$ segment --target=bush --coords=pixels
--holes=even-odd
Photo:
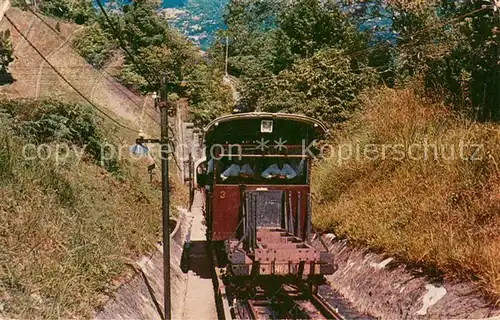
[[[4,118],[0,118],[0,179],[0,186],[9,181],[13,176],[14,171],[13,170],[14,164],[14,160],[12,156],[12,146],[14,142],[11,137],[8,123],[8,119]]]
[[[92,161],[77,161],[82,148],[78,147],[89,136],[104,141],[105,137],[95,133],[96,122],[87,116],[88,112],[74,106],[64,106],[53,101],[17,103],[10,101],[0,103],[0,250],[1,254],[0,275],[0,291],[2,295],[1,317],[23,319],[91,318],[93,314],[117,288],[117,279],[126,279],[131,271],[125,265],[154,249],[161,227],[161,193],[150,184],[145,172],[145,164],[122,162],[123,178],[119,181]],[[58,141],[74,142],[70,156],[64,163],[56,161],[54,156],[47,159],[25,157],[23,146],[30,143],[43,141],[51,146]],[[181,204],[174,201],[173,206]]]
[[[119,174],[119,169],[116,158],[103,161],[109,157],[103,157],[103,146],[108,143],[102,125],[91,108],[78,104],[69,104],[54,100],[35,101],[31,100],[24,101],[8,100],[1,102],[0,109],[4,115],[11,117],[9,128],[31,143],[39,144],[42,143],[63,142],[71,144],[85,149],[95,163],[102,164],[109,171],[115,174]]]
[[[116,12],[109,14],[114,26],[118,28],[128,53],[125,56],[125,66],[118,77],[128,86],[139,90],[144,93],[157,91],[161,75],[165,74],[172,90],[178,93],[182,91],[178,83],[181,78],[183,68],[199,57],[199,52],[176,31],[170,28],[167,21],[158,14],[160,3],[152,0],[135,1],[120,8],[122,12]],[[100,15],[98,19],[101,27],[110,40],[114,41],[115,33],[111,28],[107,20]]]
[[[40,9],[43,13],[47,15],[56,17],[77,23],[78,24],[84,24],[94,19],[96,14],[91,0],[43,0],[40,5]]]
[[[79,52],[87,61],[89,63],[95,67],[100,68],[104,66],[112,56],[115,49],[116,51],[116,45],[110,40],[108,38],[97,23],[95,23],[87,27],[72,40],[73,44]]]
[[[204,63],[201,63],[191,71],[187,78],[185,90],[189,98],[189,110],[192,121],[199,127],[203,127],[215,118],[231,112],[233,108],[234,103],[229,86],[222,82],[223,73]]]
[[[294,1],[261,1],[252,0],[243,2],[230,0],[225,18],[228,28],[214,45],[211,54],[219,65],[224,54],[223,36],[228,36],[230,40],[228,65],[230,73],[237,76],[242,84],[240,89],[243,102],[249,110],[301,113],[331,122],[344,121],[356,106],[355,96],[364,87],[373,83],[373,73],[369,70],[357,71],[368,59],[364,56],[349,59],[348,52],[364,48],[367,44],[367,35],[357,30],[353,20],[340,6],[339,2],[333,1],[300,0]]]
[[[331,123],[344,122],[358,106],[356,97],[365,87],[375,83],[376,78],[370,68],[365,68],[361,71],[356,70],[355,65],[341,50],[327,49],[318,52],[310,58],[299,60],[288,70],[283,71],[274,79],[263,83],[265,88],[258,87],[256,91],[263,91],[257,101],[257,109],[269,112],[277,112],[300,113]],[[260,86],[262,82],[259,79],[255,85]]]

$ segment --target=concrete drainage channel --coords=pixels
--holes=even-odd
[[[149,256],[143,258],[133,265],[137,273],[131,280],[121,285],[113,298],[108,301],[104,308],[95,314],[94,319],[98,320],[119,319],[134,319],[163,320],[163,247],[157,246],[156,250]],[[173,294],[172,305],[172,314],[174,319],[182,319],[184,308],[184,298],[186,294],[187,286],[187,275],[181,269],[182,256],[184,251],[185,244],[189,241],[191,228],[191,219],[185,210],[181,210],[176,226],[170,237],[171,271],[171,288]]]
[[[395,262],[393,258],[373,253],[361,248],[350,247],[346,241],[339,240],[332,234],[322,236],[323,243],[333,255],[339,269],[327,278],[331,288],[349,302],[351,306],[363,314],[368,314],[381,319],[500,319],[500,309],[495,307],[478,294],[478,290],[473,283],[451,283],[444,281],[427,278],[423,273]]]

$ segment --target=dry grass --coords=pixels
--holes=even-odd
[[[73,157],[63,165],[56,165],[53,160],[24,161],[21,149],[25,141],[12,133],[0,118],[0,317],[26,319],[89,318],[93,310],[104,302],[108,294],[114,291],[119,282],[132,271],[125,265],[151,250],[156,242],[161,239],[161,193],[155,176],[155,182],[150,185],[145,163],[126,158],[120,162],[120,178],[115,177],[89,160],[77,163]],[[176,183],[173,188],[174,205],[185,205],[185,197],[180,184]]]
[[[500,296],[500,174],[497,164],[500,159],[500,128],[496,125],[478,124],[460,119],[441,105],[420,100],[409,90],[381,89],[367,93],[363,98],[366,109],[342,129],[336,145],[349,144],[362,147],[373,143],[379,147],[369,147],[382,153],[381,144],[405,146],[405,150],[413,144],[425,145],[412,150],[422,159],[412,160],[386,148],[386,160],[362,158],[338,161],[341,156],[337,151],[314,170],[314,223],[319,229],[333,231],[357,243],[395,255],[403,261],[422,265],[441,272],[447,277],[452,278],[478,280],[486,292],[496,299]],[[480,144],[485,147],[472,159],[462,159],[460,152],[460,143],[467,145]],[[472,147],[464,147],[464,158],[471,156],[476,149]],[[455,159],[443,159],[450,156],[453,145],[456,155]],[[439,158],[434,157],[434,145],[438,147]],[[429,150],[427,160],[423,159],[425,149]],[[347,153],[345,146],[343,156]]]

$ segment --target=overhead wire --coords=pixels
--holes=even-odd
[[[87,63],[85,66],[68,66],[62,68],[69,69],[87,69],[94,70],[98,72],[102,75],[104,79],[116,88],[129,100],[134,104],[140,108],[143,108],[136,101],[129,96],[129,92],[124,91],[121,86],[114,81],[107,77],[114,78],[114,76],[110,74],[105,70],[101,70],[96,68],[90,64]],[[53,27],[46,21],[34,10],[27,5],[28,10],[34,15],[46,26],[52,31],[60,38],[65,41],[68,40],[63,36]],[[72,50],[80,56],[85,59],[74,45],[69,42],[68,45]],[[117,68],[119,67],[114,67]]]
[[[126,47],[120,34],[113,24],[100,0],[95,0],[114,34],[119,40],[120,46],[130,58],[132,63],[140,74],[141,74],[152,88],[153,85],[146,75],[143,68],[136,62],[135,58]],[[476,9],[435,25],[425,28],[405,37],[405,39],[410,39],[424,33],[460,20],[466,17],[483,11],[489,9],[484,5],[482,8]],[[381,41],[375,45],[355,52],[347,53],[343,56],[351,58],[351,59],[378,49],[383,46],[402,47],[413,47],[422,46],[423,44],[415,46],[410,43],[393,44],[389,41]],[[86,97],[73,86],[69,82],[41,53],[39,50],[34,47],[32,43],[28,42],[54,71],[80,95],[88,102],[91,103]],[[169,84],[198,83],[206,83],[212,80],[180,80],[167,82]],[[28,8],[34,15],[54,32],[64,39],[54,28],[29,7]],[[112,84],[123,93],[130,100],[136,105],[139,105],[113,81],[103,75],[106,80]],[[258,77],[248,77],[253,80],[269,80],[276,79],[278,75]],[[7,16],[6,18],[27,42],[27,39]],[[111,77],[114,77],[104,70],[98,70],[89,64],[88,67],[101,73],[104,73]],[[64,67],[65,68],[83,69],[87,67],[77,66]],[[78,50],[70,44],[70,47],[79,54]],[[136,132],[138,131],[127,127],[127,129]],[[25,75],[30,75],[30,73],[18,73]],[[94,105],[101,113],[105,113]],[[120,124],[121,128],[127,126]],[[118,123],[114,118],[113,122]],[[107,114],[106,117],[110,118]],[[384,66],[379,66],[379,68]],[[370,67],[365,68],[369,69]]]
[[[116,88],[129,100],[138,107],[142,109],[145,107],[140,105],[136,101],[129,96],[129,92],[125,92],[120,86],[112,80],[107,77],[114,78],[114,76],[110,74],[105,70],[101,70],[97,69],[92,65],[87,63],[85,66],[71,66],[61,67],[64,69],[88,69],[96,71],[100,73],[103,77],[107,81]],[[68,40],[64,37],[53,27],[32,9],[27,5],[27,9],[60,38],[65,41]],[[75,46],[68,42],[68,46],[76,53],[81,56],[80,52],[78,50]],[[19,73],[15,72],[18,74],[23,75],[37,75],[40,73]],[[23,80],[23,82],[38,82],[38,80]],[[180,168],[179,164],[174,154],[174,161],[179,168]],[[60,73],[56,71],[57,75],[51,75],[49,76],[60,77]],[[169,130],[174,133],[173,129],[169,124],[168,126]],[[15,68],[18,69],[22,69],[29,70],[29,67],[22,68]],[[156,122],[156,120],[148,114],[151,119]],[[139,132],[138,130],[134,130],[134,132]],[[137,62],[133,61],[134,65]],[[121,49],[126,50],[125,47]],[[159,113],[157,109],[154,110]],[[53,66],[50,67],[54,70]],[[82,55],[83,60],[85,58]],[[82,78],[85,80],[88,78]],[[172,145],[174,143],[171,141]]]
[[[345,57],[354,58],[373,51],[384,46],[392,46],[393,48],[402,47],[417,47],[425,45],[423,44],[413,45],[412,43],[394,44],[387,40],[385,41],[381,41],[373,46],[357,51],[344,54]],[[405,36],[404,39],[410,39],[429,31],[452,23],[474,14],[488,9],[488,7],[481,7],[483,8],[476,9],[445,21],[418,31],[410,35]],[[136,68],[151,86],[152,84],[144,75],[144,71],[135,60],[133,56],[125,46],[122,39],[120,46],[127,54]],[[100,7],[101,10],[105,16],[108,23],[115,34],[115,37],[121,38],[115,27],[113,26],[111,21],[100,1],[101,0],[96,0]],[[165,82],[168,84],[201,83],[207,83],[212,81],[210,80],[180,80],[176,81]],[[248,77],[249,79],[256,80],[268,80],[275,79],[276,75],[271,76],[255,77]],[[65,38],[57,32],[54,28],[30,9],[39,19],[62,38]],[[95,70],[106,74],[111,77],[114,77],[104,70],[99,70],[90,65],[87,65]],[[81,69],[86,68],[81,66],[68,66],[63,68],[69,68]],[[74,46],[70,45],[78,54],[78,50]],[[115,85],[117,84],[106,78],[106,79]],[[27,67],[25,68],[17,68],[20,69],[30,69]],[[138,104],[134,101],[136,105]]]
[[[96,68],[90,64],[85,65],[87,66],[68,66],[64,68],[72,69],[70,68],[79,69],[88,68],[96,71],[100,73],[104,76],[102,77],[120,91],[124,96],[139,108],[143,109],[143,106],[142,106],[129,96],[129,92],[124,91],[121,86],[112,80],[105,76],[106,75],[113,79],[114,79],[114,76],[110,74],[105,70],[101,70]],[[120,46],[122,50],[124,50],[129,57],[139,73],[140,73],[152,88],[153,84],[148,80],[146,74],[145,76],[144,71],[137,63],[134,57],[128,50],[124,45],[123,40],[120,40]],[[27,5],[29,11],[33,14],[45,25],[50,29],[58,36],[65,41],[68,40],[65,38],[53,27],[32,9]],[[117,31],[113,26],[107,13],[104,10],[103,13],[109,25],[115,34],[117,38],[121,39],[120,33],[115,33]],[[69,47],[76,53],[84,59],[86,59],[80,53],[76,47],[70,43],[68,43]],[[168,124],[169,130],[173,133],[174,131],[172,127]],[[157,120],[148,115],[152,120],[156,122]],[[153,109],[158,113],[160,112],[156,109]],[[102,3],[101,5],[101,10],[103,10]]]
[[[487,7],[483,7],[463,14],[457,17],[452,18],[448,20],[428,27],[423,29],[404,37],[404,39],[410,39],[422,34],[430,31],[450,24],[460,20],[471,15],[481,12],[488,9]],[[392,45],[394,48],[403,46],[407,46],[411,43],[403,44],[393,44],[387,40],[386,41],[382,41],[378,43],[374,46],[352,53],[347,53],[346,55],[351,57],[355,57],[364,54],[365,52],[369,52],[373,51],[379,47],[382,46]]]
[[[122,124],[99,108],[74,86],[66,78],[55,66],[51,64],[48,60],[19,29],[13,22],[7,14],[4,15],[6,19],[21,36],[40,56],[55,73],[79,95],[94,108],[111,121],[120,127],[133,132],[138,132],[138,131]],[[112,23],[100,0],[95,0],[114,34],[118,39],[121,47],[129,57],[132,63],[139,73],[141,74],[151,87],[154,87],[152,83],[144,71],[135,60],[135,58],[126,47],[120,34]],[[484,11],[488,7],[482,7],[446,21],[442,22],[419,31],[404,38],[411,39],[421,34],[444,26],[460,20],[468,16]],[[344,55],[352,59],[356,57],[373,51],[385,46],[400,47],[412,47],[411,43],[393,44],[388,41],[382,41],[371,47],[360,50],[356,52],[348,53]],[[89,64],[86,66],[70,66],[60,68],[62,69],[90,69],[95,70],[101,73],[105,79],[113,85],[137,106],[137,103],[113,81],[106,77],[103,73],[110,77],[114,77],[104,70],[98,70]],[[66,41],[62,35],[28,6],[28,8],[33,14],[56,34]],[[198,83],[208,83],[212,80],[180,80],[167,82],[169,84]],[[276,75],[265,77],[252,77],[251,80],[263,80],[276,79]],[[37,75],[40,73],[24,73],[20,72],[21,75]],[[179,169],[180,166],[174,154],[174,161]],[[73,45],[69,44],[72,49],[80,55],[78,51]],[[150,155],[156,165],[158,164],[154,156]],[[29,68],[16,68],[20,70],[29,70]],[[424,44],[420,44],[414,47],[422,46]],[[378,68],[385,67],[380,65]],[[358,69],[360,71],[365,69]]]
[[[25,34],[21,32],[17,26],[10,18],[6,13],[4,17],[20,35],[37,53],[44,61],[48,65],[56,72],[63,81],[67,84],[81,97],[101,114],[121,128],[128,130],[132,132],[137,133],[138,131],[127,126],[121,123],[109,115],[96,105],[89,99],[77,88],[61,74],[59,70],[52,64],[28,38]]]
[[[5,13],[5,18],[20,35],[37,53],[42,59],[55,73],[55,74],[45,76],[55,77],[54,81],[49,80],[45,82],[54,82],[58,79],[61,79],[68,85],[82,98],[105,117],[120,127],[135,133],[140,132],[121,123],[109,115],[97,106],[70,82],[41,52]],[[88,64],[85,66],[68,66],[60,68],[62,69],[88,69],[97,71],[110,83],[121,92],[125,95],[125,97],[137,106],[141,107],[138,103],[131,98],[128,93],[123,91],[122,88],[113,81],[107,78],[103,73],[113,78],[114,77],[104,70],[99,70]],[[43,23],[63,40],[68,41],[63,36],[33,10],[27,5],[28,10],[38,18]],[[138,65],[133,57],[123,45],[122,41],[120,47],[130,55],[132,62],[150,85],[153,86],[144,74],[143,70]],[[40,75],[39,71],[35,73],[17,72],[15,73],[19,75]],[[77,49],[70,43],[68,43],[69,47],[80,56],[81,56]],[[110,21],[110,20],[105,11],[103,12],[111,28],[115,30]],[[173,158],[176,165],[181,170],[177,157],[173,153]],[[14,70],[28,70],[36,68],[21,67],[19,68],[14,68]],[[41,81],[37,80],[28,80],[20,79],[24,82],[30,82],[37,83]],[[158,165],[154,156],[151,156],[156,165]],[[168,125],[169,130],[173,133],[173,129]],[[196,81],[203,84],[206,81]],[[74,79],[88,79],[86,78],[73,78]],[[181,81],[177,83],[185,83],[185,81]],[[173,146],[173,140],[169,141]],[[101,5],[101,11],[103,8],[101,3]]]

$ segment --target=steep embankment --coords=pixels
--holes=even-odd
[[[367,93],[363,98],[364,110],[347,124],[333,144],[329,157],[314,170],[314,223],[318,228],[335,232],[339,236],[348,238],[352,244],[357,244],[395,256],[403,262],[422,267],[431,275],[443,275],[447,279],[475,280],[494,300],[500,297],[500,176],[498,165],[500,155],[499,126],[477,123],[459,118],[442,105],[417,98],[410,90],[383,89]]]
[[[39,15],[38,17],[29,11],[23,11],[17,8],[12,8],[6,14],[21,32],[68,81],[86,97],[113,117],[118,117],[126,124],[137,130],[141,127],[146,131],[157,132],[158,128],[156,123],[159,119],[159,113],[154,109],[152,99],[136,95],[107,74],[92,68],[71,46],[71,41],[84,27]],[[84,99],[61,78],[42,58],[33,48],[13,27],[7,20],[3,19],[0,23],[0,29],[10,28],[15,60],[8,68],[15,81],[10,85],[1,87],[0,94],[10,98],[41,98],[45,97],[56,98],[68,101],[85,103]]]
[[[110,78],[93,69],[69,47],[69,39],[81,30],[77,26],[43,17],[51,25],[59,29],[61,33],[55,33],[31,13],[12,8],[7,15],[68,81],[107,114],[134,130],[119,129],[112,121],[103,120],[95,109],[79,103],[84,100],[52,70],[26,41],[3,19],[0,26],[11,30],[15,59],[10,68],[15,82],[0,87],[0,176],[0,318],[76,318],[89,317],[133,270],[132,266],[137,258],[153,249],[161,234],[160,196],[158,170],[150,184],[146,166],[152,161],[129,158],[128,148],[133,142],[140,127],[152,134],[158,132],[157,111],[152,108],[152,101],[137,96]],[[187,203],[181,188],[173,179],[174,205]],[[48,97],[62,100],[34,100]]]

